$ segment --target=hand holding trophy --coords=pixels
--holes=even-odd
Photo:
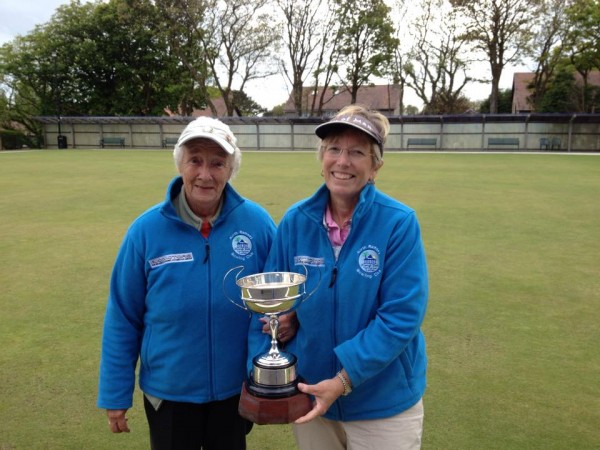
[[[257,424],[280,424],[292,422],[312,409],[312,401],[308,395],[298,391],[297,385],[300,378],[296,372],[297,357],[291,353],[279,350],[277,338],[279,325],[279,315],[293,311],[316,291],[318,285],[310,294],[306,295],[305,286],[307,275],[291,272],[266,272],[235,279],[241,291],[242,305],[230,299],[235,305],[253,313],[263,314],[268,317],[271,337],[270,350],[253,358],[253,367],[249,377],[243,386],[239,406],[240,415]],[[230,273],[240,267],[235,267],[224,276],[224,283]]]

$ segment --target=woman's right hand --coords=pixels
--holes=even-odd
[[[337,376],[333,378],[324,380],[314,385],[310,385],[303,383],[298,383],[298,389],[302,392],[314,396],[314,404],[313,409],[304,416],[297,419],[294,423],[296,424],[300,424],[308,422],[319,416],[321,416],[326,413],[329,408],[344,392],[344,386]]]
[[[126,414],[127,410],[126,409],[118,410],[111,410],[107,409],[108,423],[110,429],[113,433],[130,432],[127,422]]]

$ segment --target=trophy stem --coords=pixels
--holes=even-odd
[[[269,324],[271,335],[271,347],[268,353],[269,357],[274,359],[278,359],[280,355],[277,342],[277,337],[279,325],[279,321],[276,314],[269,314]]]

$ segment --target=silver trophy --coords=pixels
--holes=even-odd
[[[307,413],[313,407],[309,396],[298,391],[297,384],[300,379],[296,371],[297,358],[294,354],[280,350],[278,343],[279,315],[291,312],[313,295],[320,283],[320,278],[314,290],[307,295],[305,288],[307,277],[307,271],[305,266],[305,274],[290,272],[269,272],[255,274],[236,279],[236,284],[240,287],[243,306],[228,297],[232,303],[250,312],[268,316],[271,337],[270,350],[254,357],[252,370],[248,379],[243,387],[239,410],[241,415],[258,424],[288,423]],[[237,267],[230,270],[224,278],[224,283],[231,271],[238,269],[238,277],[243,268]]]

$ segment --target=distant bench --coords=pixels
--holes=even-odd
[[[553,139],[543,137],[539,139],[540,150],[560,150],[561,148],[561,139],[559,138],[551,138]]]
[[[177,144],[178,140],[178,138],[176,137],[167,137],[163,139],[163,148],[167,148],[169,146],[173,145],[173,146]]]
[[[437,146],[437,138],[410,138],[408,139],[407,140],[407,148],[410,148],[411,144],[413,146],[423,146],[432,147],[435,149]]]
[[[125,138],[121,137],[104,137],[100,139],[100,145],[103,149],[106,145],[118,145],[122,147],[126,146],[125,145]]]
[[[517,150],[519,148],[520,144],[519,138],[511,138],[507,137],[503,138],[495,138],[491,137],[489,138],[488,139],[488,149],[492,146],[496,147],[497,146],[516,146]]]

